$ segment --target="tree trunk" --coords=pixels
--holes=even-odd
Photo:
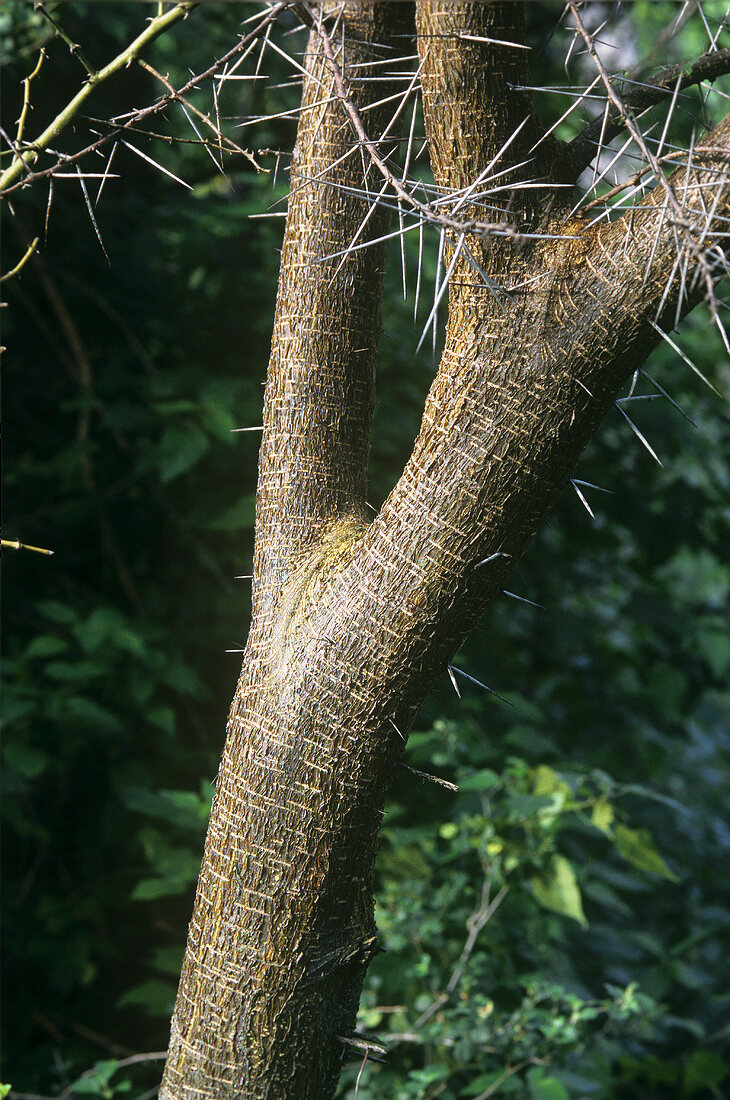
[[[563,146],[543,136],[528,93],[511,89],[529,84],[524,51],[478,40],[522,41],[521,4],[422,0],[416,14],[426,126],[435,181],[456,198],[441,214],[467,222],[485,215],[465,189],[479,179],[479,191],[529,179],[536,186],[493,191],[489,199],[503,235],[456,230],[447,234],[447,263],[452,266],[446,345],[411,458],[381,512],[368,524],[365,491],[384,254],[382,243],[340,255],[352,243],[383,237],[386,216],[362,191],[377,195],[384,183],[354,132],[332,62],[341,70],[348,96],[374,136],[388,126],[393,104],[362,112],[389,92],[365,79],[369,64],[404,51],[399,35],[410,4],[351,2],[325,9],[309,43],[266,395],[259,473],[252,627],[230,716],[177,1001],[161,1098],[324,1100],[333,1095],[366,970],[377,947],[371,887],[383,802],[418,706],[530,541],[624,380],[639,367],[659,338],[651,322],[689,310],[702,292],[674,277],[678,240],[659,187],[631,217],[589,229],[566,216],[572,201]],[[730,125],[727,119],[702,144],[717,151],[680,172],[690,235],[729,213],[727,172]],[[686,268],[691,274],[698,260],[688,245]],[[387,163],[388,138],[377,149]]]

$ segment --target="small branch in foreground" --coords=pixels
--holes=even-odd
[[[17,540],[8,540],[2,539],[0,541],[0,545],[5,548],[20,550],[27,550],[46,555],[52,556],[55,552],[52,550],[23,543]]]
[[[479,905],[470,915],[466,922],[468,933],[461,952],[443,992],[438,995],[416,1021],[409,1037],[417,1035],[419,1030],[442,1006],[448,1002],[457,987],[469,958],[473,951],[479,934],[498,908],[509,889],[508,885],[503,885],[491,900],[489,878],[485,875]],[[398,1035],[388,1046],[388,1051],[393,1049],[406,1037]]]
[[[79,91],[36,140],[17,153],[8,169],[0,177],[0,193],[18,180],[24,168],[36,161],[38,157],[75,117],[83,103],[87,100],[96,87],[127,66],[138,57],[143,49],[181,19],[186,17],[195,5],[186,0],[151,20],[143,32],[107,65],[97,72],[89,71],[88,79]]]
[[[171,98],[178,102],[186,109],[193,113],[207,127],[212,131],[222,151],[224,142],[227,151],[243,155],[260,172],[260,167],[251,152],[243,148],[227,136],[223,134],[210,118],[196,107],[181,93],[176,90],[167,77],[160,73],[150,64],[142,59],[138,59],[139,65],[163,84],[168,91]]]
[[[23,104],[17,125],[16,138],[16,144],[20,143],[22,139],[25,124],[30,106],[30,85],[33,79],[38,75],[43,64],[47,56],[44,46],[40,51],[38,61],[33,71],[22,81],[24,89],[24,93]]]
[[[16,160],[0,178],[0,193],[9,193],[36,180],[54,175],[62,165],[67,166],[99,148],[118,135],[133,128],[135,124],[162,111],[178,97],[184,96],[218,73],[219,69],[244,51],[281,12],[291,5],[292,0],[280,0],[263,14],[261,20],[250,33],[242,38],[226,53],[203,72],[193,77],[173,95],[169,93],[147,107],[135,112],[123,123],[119,118],[110,120],[112,127],[110,131],[74,154],[65,155],[60,163],[32,173],[14,143],[0,127],[0,133],[16,154]],[[6,182],[6,175],[18,164],[12,183]],[[24,169],[27,174],[23,179],[19,179]],[[31,153],[32,149],[25,152]]]
[[[33,254],[39,243],[39,239],[37,236],[29,245],[25,253],[16,265],[10,270],[0,276],[0,283],[1,283],[19,273]]]
[[[53,28],[56,35],[62,39],[68,47],[71,54],[77,58],[90,77],[96,75],[93,69],[87,61],[78,43],[74,43],[49,11],[45,8],[44,4],[37,1],[34,5],[34,10],[39,11]]]
[[[11,1090],[9,1094],[9,1100],[66,1100],[73,1095],[78,1083],[94,1074],[95,1070],[93,1066],[79,1078],[61,1092],[56,1098],[52,1098],[36,1094]],[[164,1060],[168,1054],[165,1050],[153,1052],[136,1054],[117,1060],[115,1072],[121,1069],[128,1068],[134,1065]]]
[[[442,778],[422,771],[405,764],[401,764],[401,767],[408,771],[419,778],[442,786],[457,793],[459,789],[458,785]]]
[[[676,218],[675,227],[681,232],[688,254],[692,254],[706,289],[706,298],[719,331],[730,352],[725,331],[717,314],[714,296],[714,273],[706,255],[694,237],[692,224],[688,219],[686,210],[678,200],[673,188],[663,169],[660,159],[651,152],[641,131],[637,126],[631,112],[613,86],[611,79],[596,50],[593,39],[583,23],[576,0],[566,0],[575,24],[600,75],[608,97],[616,109],[630,136],[651,168],[654,176],[663,189],[666,198],[664,210],[672,209]],[[677,77],[673,94],[675,103],[680,81]],[[683,288],[679,294],[678,311],[684,292]],[[666,288],[667,294],[674,276],[674,271]],[[664,217],[662,213],[661,227]]]

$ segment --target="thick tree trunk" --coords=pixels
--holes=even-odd
[[[411,458],[381,513],[368,526],[364,500],[383,260],[381,245],[326,260],[348,246],[367,214],[360,147],[339,98],[326,48],[345,40],[337,60],[356,108],[387,96],[382,84],[367,84],[364,63],[382,60],[408,4],[353,2],[310,39],[267,389],[259,477],[252,628],[231,713],[181,980],[161,1098],[324,1100],[333,1094],[368,962],[376,949],[371,883],[383,801],[414,715],[430,686],[496,592],[543,519],[621,384],[643,361],[658,338],[652,325],[676,259],[676,228],[664,217],[662,189],[648,198],[634,218],[588,230],[564,217],[572,198],[557,144],[546,140],[531,154],[541,132],[527,96],[509,87],[528,83],[523,51],[478,40],[520,41],[523,14],[518,3],[425,2],[417,6],[425,117],[436,183],[454,192],[513,168],[498,184],[528,179],[540,185],[453,202],[453,217],[485,217],[480,201],[490,202],[506,227],[504,236],[455,233],[447,342]],[[730,209],[726,178],[717,174],[718,157],[728,160],[730,125],[726,120],[704,143],[720,150],[709,168],[693,167],[685,191],[686,218],[700,227]],[[384,217],[379,208],[367,220],[360,240],[381,237]],[[371,134],[379,134],[389,118],[384,108],[366,113]],[[681,287],[678,279],[661,306],[673,318]],[[377,194],[382,183],[371,167],[364,184]]]
[[[344,1052],[343,1040],[352,1033],[363,976],[375,946],[371,879],[379,826],[377,813],[391,768],[380,720],[349,720],[352,697],[376,694],[346,654],[348,639],[336,623],[330,631],[322,587],[341,571],[366,527],[365,491],[384,260],[383,245],[358,250],[344,262],[340,255],[367,217],[360,243],[383,236],[384,213],[353,193],[381,186],[367,173],[333,85],[319,35],[312,33],[307,55],[302,111],[292,165],[291,189],[265,403],[257,504],[252,626],[229,722],[171,1035],[162,1097],[327,1097],[334,1089]],[[394,30],[402,26],[401,5],[347,3],[334,32],[345,44],[345,79],[354,102],[361,106],[393,90],[362,78],[381,75]],[[372,125],[383,128],[390,116],[385,107],[372,113]]]

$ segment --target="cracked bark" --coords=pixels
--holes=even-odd
[[[561,233],[562,239],[468,238],[463,244],[510,297],[493,294],[462,254],[456,258],[450,293],[446,345],[409,463],[378,516],[368,525],[364,502],[383,263],[382,245],[355,252],[346,261],[322,259],[348,246],[369,209],[359,197],[331,185],[362,186],[363,163],[315,31],[310,39],[282,262],[260,455],[252,626],[230,718],[173,1022],[162,1099],[325,1100],[333,1094],[368,962],[376,949],[371,885],[383,802],[413,717],[426,693],[524,551],[623,382],[644,360],[658,339],[651,324],[676,257],[676,231],[667,218],[658,230],[663,194],[656,190],[632,218],[590,229],[565,219],[572,192],[563,190],[564,157],[550,138],[530,152],[541,133],[529,99],[508,86],[528,83],[524,51],[475,41],[480,37],[519,42],[523,33],[521,4],[423,0],[416,7],[425,117],[435,181],[451,191],[466,187],[488,168],[520,123],[523,127],[489,172],[531,161],[510,176],[540,185],[492,194],[499,216],[523,229]],[[345,5],[345,78],[358,109],[385,95],[382,84],[357,83],[364,62],[380,60],[408,5],[351,1]],[[730,121],[725,120],[702,143],[717,150],[680,174],[688,220],[704,224],[703,204],[718,221],[730,211]],[[377,209],[363,231],[373,239],[383,234],[385,216]],[[373,134],[388,120],[386,108],[366,115]],[[678,297],[672,292],[663,307],[673,317]]]

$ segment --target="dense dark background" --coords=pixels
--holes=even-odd
[[[262,154],[263,174],[232,158],[224,180],[199,144],[164,145],[139,134],[135,143],[193,186],[192,194],[121,147],[95,214],[109,262],[99,245],[76,180],[57,179],[43,249],[6,288],[4,536],[54,549],[54,558],[7,551],[4,584],[4,1079],[20,1092],[57,1093],[98,1062],[72,1095],[145,1095],[159,1077],[159,1063],[117,1071],[115,1058],[164,1047],[230,696],[247,630],[250,568],[258,435],[230,429],[259,423],[283,218],[248,219],[285,195],[287,159]],[[505,597],[496,604],[455,663],[499,692],[503,701],[462,679],[460,701],[445,676],[426,705],[406,754],[411,765],[461,783],[458,796],[399,770],[385,822],[379,873],[379,926],[386,951],[371,967],[363,1000],[363,1027],[376,1036],[410,1035],[361,1075],[360,1099],[510,1095],[528,1098],[726,1096],[730,907],[727,888],[729,744],[730,373],[721,341],[700,308],[676,338],[721,394],[714,394],[666,347],[648,368],[695,423],[690,425],[667,400],[637,401],[629,410],[664,462],[655,464],[617,411],[608,417],[575,475],[608,491],[585,488],[595,520],[570,489],[510,581],[510,589],[541,607]],[[406,460],[434,365],[431,348],[414,351],[430,305],[427,292],[412,322],[417,241],[410,236],[408,301],[403,303],[397,246],[388,272],[370,497],[377,508]],[[13,131],[23,79],[44,43],[50,57],[33,86],[33,134],[73,95],[84,75],[77,61],[28,4],[10,4],[1,15],[5,129]],[[178,84],[228,49],[249,6],[207,4],[155,45],[147,56]],[[220,106],[237,141],[264,149],[290,149],[295,127],[290,119],[234,130],[239,117],[296,105],[291,68],[270,49],[261,63],[271,86],[228,82]],[[139,31],[150,6],[63,3],[55,14],[94,64],[103,64]],[[554,28],[562,5],[528,5],[536,84],[564,83],[565,33]],[[49,188],[43,183],[16,194],[4,214],[5,269],[43,228]],[[664,2],[601,6],[620,40],[639,51],[671,17]],[[88,110],[101,120],[155,98],[160,87],[136,66],[97,93]],[[509,890],[477,939],[450,998],[432,1011],[462,952],[484,883]],[[156,131],[196,142],[182,111],[169,109]],[[698,22],[675,48],[677,58],[703,52],[707,34]],[[96,123],[81,120],[58,144],[71,152]],[[342,1096],[354,1096],[357,1056],[343,1075]],[[544,97],[545,118],[557,118],[570,101]],[[425,270],[433,286],[436,241],[426,240]],[[578,110],[559,131],[567,137],[585,116]],[[295,51],[304,41],[279,32],[277,41]],[[210,111],[210,85],[192,101]],[[575,84],[586,71],[577,57],[569,77]],[[703,6],[716,27],[723,5]]]

